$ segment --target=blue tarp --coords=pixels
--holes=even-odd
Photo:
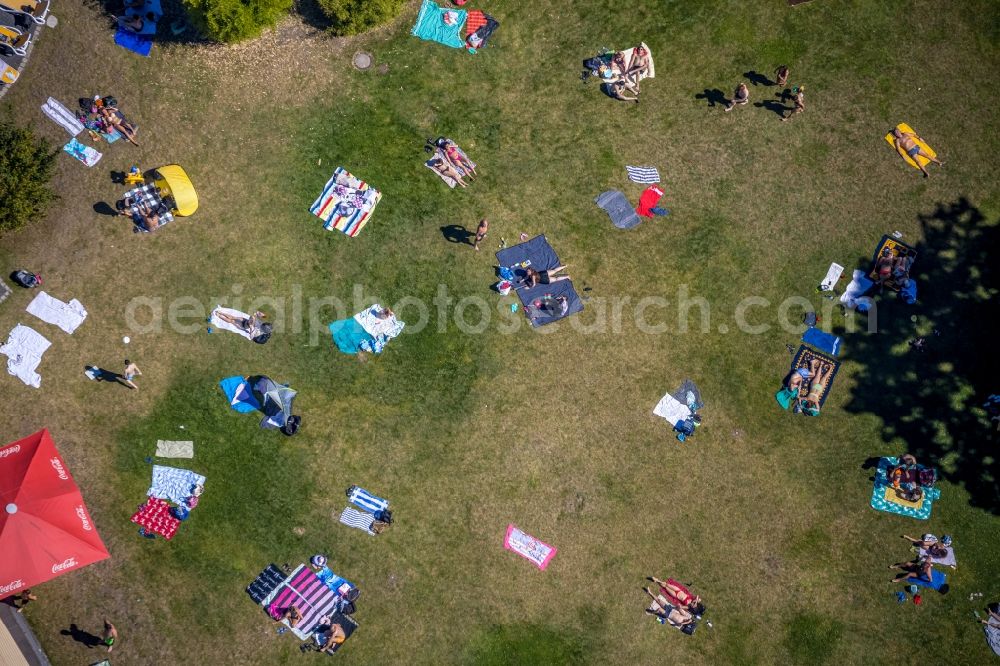
[[[347,319],[336,321],[332,323],[328,327],[335,343],[340,351],[346,354],[357,354],[361,349],[362,342],[370,342],[374,340],[373,336],[366,332],[362,326],[353,317]]]
[[[119,28],[115,35],[114,40],[117,45],[143,56],[149,57],[154,42],[148,37],[137,34],[131,31]]]
[[[830,333],[825,332],[815,327],[809,327],[802,336],[802,341],[818,349],[834,356],[838,356],[840,350],[841,338]]]
[[[907,579],[905,583],[911,583],[918,586],[931,588],[939,591],[946,582],[946,574],[933,569],[931,571],[931,580],[929,581],[918,577],[918,578]]]
[[[252,394],[249,386],[246,382],[244,377],[240,376],[234,376],[221,380],[219,384],[226,396],[232,409],[240,413],[246,413],[258,410],[262,408]]]
[[[466,20],[466,11],[440,7],[431,0],[424,0],[411,34],[425,40],[434,41],[455,48],[463,48],[465,44],[462,33]],[[444,18],[446,13],[453,13],[456,19],[452,24],[446,24]]]

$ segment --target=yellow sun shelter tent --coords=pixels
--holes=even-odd
[[[198,198],[195,190],[185,171],[179,165],[169,165],[155,169],[153,173],[155,185],[159,188],[164,189],[174,201],[174,214],[182,216],[188,216],[194,213],[198,207]]]

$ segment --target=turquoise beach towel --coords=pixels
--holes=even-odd
[[[883,457],[878,462],[873,490],[870,505],[877,510],[927,521],[931,514],[933,502],[940,497],[940,489],[935,487],[931,488],[925,488],[923,501],[919,509],[893,502],[886,499],[886,489],[891,487],[891,483],[888,477],[888,472],[898,464],[899,460],[895,457]]]
[[[367,341],[371,341],[374,339],[353,317],[347,319],[341,320],[331,323],[328,327],[335,343],[340,351],[346,354],[357,354],[361,348],[362,344]]]
[[[433,0],[423,0],[416,22],[410,34],[425,40],[434,41],[455,48],[462,48],[466,45],[461,35],[466,20],[466,11],[439,7]],[[444,17],[446,13],[453,13],[457,20],[451,25],[445,23]]]

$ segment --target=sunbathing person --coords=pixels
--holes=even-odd
[[[155,209],[148,203],[144,201],[140,201],[132,207],[130,212],[133,223],[148,232],[151,232],[161,226],[159,209]]]
[[[661,594],[671,603],[680,608],[688,611],[698,616],[702,615],[706,610],[700,596],[692,595],[688,589],[673,579],[668,579],[664,581],[649,576],[648,580],[659,585]]]
[[[749,100],[749,90],[745,83],[740,82],[736,89],[733,100],[730,101],[725,108],[725,111],[731,111],[735,106],[748,104]]]
[[[933,562],[930,557],[919,557],[911,561],[898,563],[888,566],[889,570],[899,569],[903,571],[889,582],[903,582],[913,579],[918,579],[928,582],[932,581]]]
[[[522,286],[528,289],[532,288],[539,284],[546,285],[556,282],[571,279],[566,275],[554,275],[568,267],[565,265],[561,265],[555,268],[546,270],[538,271],[530,267],[526,268],[526,275]]]
[[[288,620],[289,626],[294,628],[304,617],[296,605],[288,606],[274,622],[280,622],[283,620]]]
[[[459,172],[443,157],[436,157],[428,162],[429,166],[439,173],[456,181],[463,188],[467,186]]]
[[[913,132],[903,132],[896,128],[892,130],[895,148],[901,156],[909,156],[918,167],[925,177],[929,177],[929,174],[925,167],[919,162],[919,157],[922,156],[934,163],[943,166],[943,162],[930,155],[917,144],[917,140],[923,140]]]
[[[650,65],[650,58],[647,50],[640,44],[633,49],[632,56],[624,72],[624,77],[632,81],[636,89],[642,76],[648,73]]]
[[[789,378],[787,386],[790,390],[794,391],[796,396],[801,388],[803,383],[810,378],[813,374],[808,368],[800,367],[793,370]]]
[[[687,611],[681,608],[675,607],[668,603],[664,604],[652,593],[647,586],[644,590],[653,601],[651,608],[647,608],[646,612],[651,615],[661,618],[675,627],[680,627],[690,624],[694,621],[694,617]]]
[[[459,148],[453,141],[448,140],[443,149],[443,153],[447,161],[457,170],[461,169],[465,172],[466,176],[471,178],[478,175],[475,170],[475,166],[468,158],[464,156]]]
[[[618,101],[633,101],[639,104],[639,91],[630,86],[624,79],[619,79],[608,83],[607,88],[609,95]],[[625,94],[627,89],[634,91],[634,96],[629,97]]]
[[[935,535],[931,534],[924,534],[920,540],[904,535],[900,537],[909,541],[913,546],[926,551],[926,555],[932,558],[941,559],[948,556],[948,548],[952,542],[951,537],[946,535],[939,541]]]
[[[798,404],[799,409],[805,414],[809,416],[818,416],[820,412],[820,402],[824,389],[825,383],[829,378],[833,370],[832,364],[827,363],[817,358],[813,358],[810,364],[810,368],[812,379],[806,397],[800,400]]]
[[[239,317],[227,314],[220,311],[216,311],[215,316],[224,321],[240,328],[248,333],[251,338],[257,337],[262,331],[262,320],[267,317],[262,311],[256,311],[248,317]]]
[[[136,129],[129,123],[125,119],[118,109],[114,106],[103,105],[97,109],[105,125],[112,129],[116,130],[124,137],[135,146],[140,146],[135,139]],[[138,17],[135,18],[141,23],[142,19]]]

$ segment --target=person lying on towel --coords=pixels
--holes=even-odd
[[[923,157],[940,166],[943,166],[943,162],[925,152],[917,143],[916,140],[922,140],[919,136],[912,132],[902,132],[897,128],[893,128],[892,133],[896,149],[899,154],[909,156],[918,167],[923,174],[925,178],[930,176],[925,166],[920,163],[919,157]]]
[[[651,606],[645,610],[649,614],[662,619],[672,625],[679,628],[694,622],[694,617],[687,611],[681,608],[673,606],[669,603],[664,604],[652,592],[647,586],[643,589],[652,600]]]
[[[270,333],[272,328],[271,324],[261,321],[267,317],[263,312],[259,311],[255,312],[247,318],[233,316],[216,310],[215,314],[219,319],[242,329],[248,333],[251,339],[255,341],[265,333]]]
[[[639,79],[648,72],[650,64],[650,58],[647,50],[640,44],[633,49],[632,57],[625,68],[624,73],[624,78],[631,81],[638,92]]]
[[[525,306],[526,315],[531,319],[535,319],[543,313],[547,313],[551,317],[562,317],[568,312],[569,306],[568,299],[565,295],[561,295],[554,298],[550,296],[545,297]]]
[[[660,592],[669,602],[677,607],[688,611],[696,616],[700,616],[704,614],[706,609],[700,597],[692,594],[685,586],[670,577],[665,582],[654,577],[650,577],[646,579],[653,582],[659,586]]]
[[[932,577],[933,563],[930,557],[922,556],[910,561],[897,563],[889,566],[890,570],[898,569],[903,571],[894,577],[890,582],[904,582],[913,579],[919,579],[925,582],[932,582]]]
[[[456,168],[442,156],[438,156],[428,162],[428,166],[443,175],[452,179],[462,187],[468,187],[461,175]]]
[[[455,142],[449,139],[444,139],[443,146],[440,146],[446,159],[456,170],[460,169],[465,172],[466,176],[474,180],[478,175],[475,170],[475,165],[464,155]]]
[[[274,621],[279,624],[282,620],[288,620],[289,626],[294,628],[303,618],[303,615],[297,606],[292,605],[284,609],[284,610]]]
[[[545,285],[564,280],[571,279],[566,275],[555,276],[555,274],[567,268],[564,264],[555,268],[541,271],[538,271],[530,267],[526,268],[526,274],[522,286],[526,288],[530,289],[540,284]]]
[[[810,363],[809,375],[803,376],[801,367],[792,373],[792,377],[789,382],[789,388],[798,389],[807,379],[811,379],[806,397],[797,400],[794,411],[799,411],[809,416],[818,416],[820,412],[820,400],[824,390],[824,386],[833,371],[833,365],[814,357]]]
[[[138,203],[129,211],[125,214],[130,214],[134,224],[148,232],[152,232],[160,226],[160,209],[154,209],[148,202],[142,201]]]
[[[916,548],[925,550],[927,556],[933,559],[942,559],[948,556],[948,548],[952,543],[952,538],[946,534],[939,540],[935,535],[927,533],[923,535],[921,539],[915,539],[906,535],[901,535],[901,538],[907,540]]]

